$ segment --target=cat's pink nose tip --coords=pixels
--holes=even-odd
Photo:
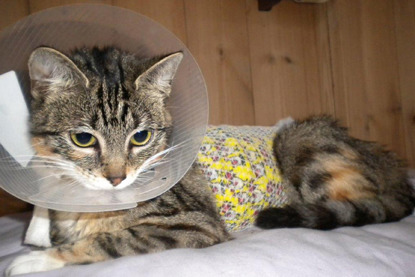
[[[108,179],[113,186],[115,187],[121,183],[126,177],[124,176],[118,176],[116,177],[112,177],[108,178]]]

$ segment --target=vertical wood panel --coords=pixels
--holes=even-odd
[[[0,0],[0,31],[4,28],[8,26],[13,24],[20,19],[21,19],[29,14],[29,9],[28,0]]]
[[[106,4],[110,5],[112,4],[112,0],[29,0],[30,6],[30,13],[38,12],[38,11],[49,8],[66,5],[84,3]]]
[[[187,42],[186,29],[185,13],[184,8],[184,4],[183,0],[150,0],[152,1],[144,0],[113,0],[113,5],[129,9],[135,11],[144,15],[156,21],[172,32],[180,39],[185,43]]]
[[[401,104],[394,22],[394,3],[390,1],[374,1],[360,0],[358,1],[330,1],[329,6],[329,19],[332,61],[332,67],[334,79],[336,111],[337,117],[343,119],[351,129],[351,133],[360,138],[378,141],[405,157],[406,156]]]
[[[331,58],[330,49],[330,45],[328,21],[327,11],[328,7],[327,4],[317,6],[315,9],[316,25],[315,41],[316,39],[316,48],[317,58],[319,85],[316,89],[315,93],[320,99],[322,110],[318,111],[313,111],[313,113],[324,113],[328,114],[335,115],[334,89],[333,82]]]
[[[401,98],[399,80],[395,30],[394,13],[394,5],[393,1],[367,1],[362,1],[363,19],[362,23],[363,31],[363,45],[364,67],[366,74],[366,92],[368,95],[368,103],[369,109],[366,108],[368,119],[368,124],[370,135],[369,140],[376,140],[397,152],[402,156],[406,157],[406,150],[402,117]]]
[[[406,150],[408,162],[412,167],[415,167],[415,54],[414,50],[415,44],[415,1],[409,0],[400,0],[395,2],[396,35],[398,60],[399,64],[399,77],[401,93],[403,118],[405,136]]]
[[[326,9],[326,5],[301,5],[283,1],[270,12],[266,13],[257,11],[257,4],[255,0],[248,0],[249,9],[248,18],[253,83],[255,102],[255,110],[256,124],[263,125],[272,125],[280,118],[291,115],[298,118],[317,113],[334,113],[334,106],[332,92],[329,50]]]
[[[410,166],[415,167],[415,61],[413,48],[415,44],[415,0],[330,0],[327,4],[313,5],[299,4],[283,1],[268,13],[258,12],[256,0],[31,0],[0,0],[0,30],[31,13],[57,6],[78,3],[93,3],[112,4],[139,12],[157,21],[174,33],[187,45],[198,62],[206,79],[209,91],[211,124],[247,124],[270,125],[280,118],[287,116],[302,117],[317,113],[335,114],[350,128],[353,135],[365,139],[379,141],[408,159]],[[28,209],[28,205],[0,190],[0,215]]]
[[[188,46],[198,62],[206,80],[209,94],[210,112],[210,124],[232,124],[236,125],[247,124],[254,124],[254,116],[248,38],[245,12],[246,8],[244,1],[201,0],[196,1],[190,0],[185,0]]]

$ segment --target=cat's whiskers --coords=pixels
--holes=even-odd
[[[35,156],[35,158],[31,160],[30,165],[25,168],[37,170],[35,169],[49,169],[51,170],[41,172],[46,175],[37,180],[40,181],[53,177],[57,178],[68,177],[72,180],[76,179],[77,174],[75,171],[75,167],[73,163],[63,160],[60,158],[55,157]]]
[[[172,160],[163,158],[162,159],[154,161],[145,168],[142,169],[141,174],[143,174],[163,164],[167,163]]]
[[[63,161],[65,160],[55,158],[45,157],[26,155],[20,155],[15,157],[21,162],[28,162],[27,166],[23,167],[18,163],[16,163],[15,158],[9,157],[1,158],[0,163],[4,163],[8,164],[8,166],[14,170],[40,169],[44,169],[48,168],[53,169],[60,169],[66,172],[73,171],[73,165],[69,162]]]
[[[72,165],[69,163],[46,163],[48,164],[42,163],[38,163],[40,164],[34,164],[30,165],[27,167],[25,167],[31,169],[48,168],[52,170],[57,169],[68,170],[73,171],[74,169],[73,165]]]
[[[47,178],[51,178],[53,177],[58,178],[62,176],[62,174],[51,174],[46,176],[45,176],[41,178],[37,179],[37,181],[41,181],[47,179]]]
[[[73,165],[73,163],[65,160],[61,158],[55,157],[35,156],[37,157],[31,161],[33,162],[37,162],[51,164],[60,164]]]
[[[181,147],[183,147],[184,142],[182,143],[178,144],[168,148],[154,155],[146,160],[138,169],[136,173],[136,178],[141,174],[142,174],[155,167],[162,164],[161,161],[167,157],[168,153]]]
[[[53,170],[47,172],[48,175],[47,175],[42,178],[41,178],[37,180],[41,180],[45,178],[53,176],[57,177],[70,176],[77,176],[77,173],[70,169],[71,170],[67,170],[67,168],[60,168],[56,167],[54,172]],[[58,170],[60,171],[57,171]]]

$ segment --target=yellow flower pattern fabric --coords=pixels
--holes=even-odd
[[[240,127],[230,126],[210,126],[204,139],[196,161],[201,167],[216,198],[217,208],[229,231],[237,231],[242,230],[252,225],[257,214],[267,206],[283,206],[286,202],[286,197],[273,153],[272,145],[276,132],[275,127],[254,127],[244,126]]]

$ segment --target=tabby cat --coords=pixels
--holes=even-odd
[[[145,160],[167,147],[172,121],[166,105],[174,76],[183,57],[181,52],[145,60],[111,47],[75,50],[70,57],[50,48],[42,47],[34,51],[29,60],[29,70],[32,83],[31,124],[32,140],[38,155],[60,160],[71,168],[69,175],[91,188],[102,189],[127,186],[135,180],[137,170]],[[351,138],[332,118],[323,116],[290,123],[280,128],[275,139],[274,150],[289,202],[287,206],[267,208],[257,215],[256,224],[261,228],[298,227],[329,229],[346,225],[359,226],[365,224],[398,220],[410,214],[415,204],[413,191],[407,181],[404,167],[394,154],[384,151],[377,145]],[[86,264],[124,256],[155,252],[178,247],[201,248],[227,241],[231,238],[217,211],[208,181],[195,165],[181,181],[159,197],[138,204],[135,209],[98,213],[69,213],[36,208],[35,215],[42,220],[51,220],[39,230],[32,230],[32,236],[25,241],[47,248],[16,258],[8,268],[7,275],[49,270],[72,264]]]

